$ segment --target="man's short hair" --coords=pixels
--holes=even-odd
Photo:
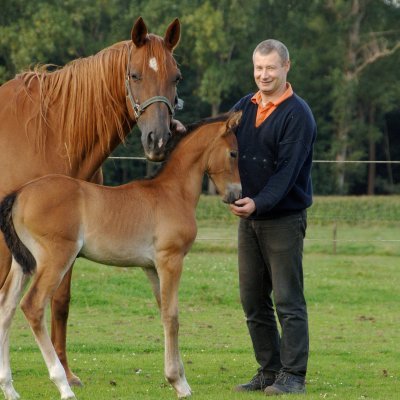
[[[262,55],[267,55],[274,51],[276,51],[279,55],[281,59],[283,64],[289,61],[289,52],[286,46],[281,42],[277,40],[273,39],[267,39],[258,44],[255,49],[253,53],[253,59],[256,52],[260,53]]]

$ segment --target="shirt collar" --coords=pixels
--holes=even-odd
[[[276,101],[267,103],[270,105],[277,106],[283,102],[285,100],[293,95],[293,90],[290,83],[288,81],[286,84],[286,89],[285,91]],[[259,90],[251,99],[252,102],[262,107],[261,94]]]

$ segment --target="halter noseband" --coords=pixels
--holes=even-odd
[[[164,96],[155,96],[145,101],[141,104],[135,101],[130,85],[129,65],[131,53],[131,47],[129,47],[128,60],[127,64],[126,73],[125,84],[128,96],[133,109],[134,115],[137,121],[141,115],[148,106],[154,103],[158,102],[162,102],[167,105],[170,116],[173,116],[175,109],[179,110],[183,108],[183,100],[177,98],[177,103],[175,107],[173,107],[168,99]]]

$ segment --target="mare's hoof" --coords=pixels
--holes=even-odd
[[[84,386],[82,382],[77,376],[72,374],[69,378],[68,376],[68,382],[71,387],[73,386],[76,387],[82,387]]]

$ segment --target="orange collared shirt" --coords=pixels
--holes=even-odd
[[[290,83],[286,83],[287,87],[285,91],[280,98],[279,98],[274,102],[268,102],[264,107],[262,104],[260,90],[253,96],[251,100],[253,103],[258,105],[256,120],[255,126],[257,127],[261,125],[283,101],[293,95],[293,90]]]

